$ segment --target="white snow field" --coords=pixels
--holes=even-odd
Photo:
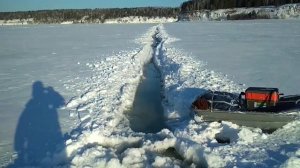
[[[40,80],[46,88],[50,86],[63,97],[66,103],[73,97],[85,90],[86,88],[79,87],[71,88],[70,84],[80,83],[90,77],[94,72],[85,65],[90,62],[105,60],[105,58],[127,50],[131,50],[139,47],[134,39],[145,32],[152,25],[38,25],[34,26],[4,26],[0,28],[0,113],[0,167],[7,164],[12,158],[12,153],[16,147],[14,140],[21,114],[25,112],[26,106],[32,98],[32,92],[33,84]],[[69,117],[69,111],[65,109],[58,109],[58,117],[51,116],[52,122],[57,124],[59,120],[61,130],[61,135],[72,129],[72,127],[77,125],[74,119]],[[30,122],[41,117],[37,110],[37,114],[32,114],[27,121]],[[50,126],[45,126],[45,134],[38,135],[33,133],[31,136],[37,139],[45,135]],[[32,131],[24,128],[19,130],[29,133]],[[36,107],[32,105],[28,107]],[[42,125],[36,127],[42,127]]]
[[[253,20],[250,21],[181,23],[158,25],[121,25],[107,25],[104,29],[101,25],[44,27],[36,26],[23,30],[22,27],[11,27],[0,30],[6,40],[1,40],[1,78],[1,99],[15,104],[0,104],[4,109],[9,110],[17,103],[16,96],[9,99],[7,97],[17,95],[24,89],[28,90],[26,98],[18,112],[24,110],[25,102],[30,99],[31,85],[39,91],[41,87],[37,80],[42,81],[45,86],[51,86],[64,97],[66,104],[61,111],[69,111],[71,117],[59,116],[60,121],[71,121],[77,126],[63,137],[56,134],[56,138],[64,140],[56,143],[56,149],[41,151],[44,157],[30,158],[35,155],[28,149],[30,145],[33,152],[43,138],[37,134],[32,142],[27,139],[19,143],[21,152],[14,156],[11,162],[11,166],[78,167],[266,167],[300,167],[300,123],[299,119],[270,134],[263,133],[259,128],[242,127],[229,122],[219,122],[205,123],[200,117],[194,116],[190,110],[190,105],[197,96],[208,89],[240,93],[246,86],[266,86],[279,87],[286,93],[297,93],[300,80],[298,76],[300,59],[299,36],[300,21],[294,20]],[[166,128],[156,133],[133,132],[128,117],[140,81],[145,79],[143,67],[152,61],[160,73],[162,84],[161,92]],[[8,82],[7,73],[18,74],[5,69],[13,67],[16,69],[21,66],[11,60],[11,66],[3,61],[13,56],[3,54],[21,50],[15,46],[21,35],[29,38],[28,33],[23,33],[34,28],[43,32],[35,36],[36,30],[32,30],[33,36],[25,48],[33,47],[27,52],[29,69],[19,69],[20,76],[31,70],[41,69],[40,78],[33,78],[28,84],[14,93],[6,93],[8,86],[12,87],[16,81]],[[11,118],[1,118],[1,131],[17,125],[18,114],[14,113]],[[43,94],[58,97],[53,90],[46,88],[41,95],[48,107],[46,112],[51,112],[59,106],[50,104]],[[51,40],[46,44],[32,42],[40,36]],[[215,138],[231,139],[229,144],[219,144]],[[39,59],[32,57],[36,51],[45,56]],[[97,37],[98,33],[108,38],[104,41]],[[34,101],[37,94],[33,92],[32,100],[26,108]],[[64,52],[58,57],[60,51],[52,51],[56,47]],[[124,32],[118,37],[114,35],[116,31]],[[75,51],[70,51],[74,45],[80,48]],[[60,61],[49,60],[53,55]],[[46,63],[31,64],[39,60]],[[2,135],[8,135],[1,132],[1,144],[3,144]],[[43,53],[52,49],[49,55]],[[41,132],[48,131],[41,126]],[[10,38],[16,40],[9,43]],[[10,138],[7,142],[14,143]],[[12,129],[7,132],[15,133]],[[65,45],[59,44],[63,40]],[[19,56],[23,53],[14,53]],[[27,63],[23,60],[21,65]],[[4,86],[2,80],[7,82]],[[48,68],[52,75],[48,74]],[[22,81],[19,85],[24,86]],[[141,119],[147,120],[146,116]]]
[[[299,20],[250,20],[248,21],[205,22],[201,22],[176,24],[170,24],[166,25],[168,33],[181,39],[180,41],[173,43],[174,48],[182,49],[191,56],[194,60],[202,61],[206,64],[208,69],[228,75],[230,79],[234,79],[237,84],[244,84],[248,87],[252,86],[271,87],[278,87],[280,91],[286,94],[300,94],[299,88],[300,78],[298,74],[300,71],[299,61],[300,51],[299,43],[300,37],[300,24]]]

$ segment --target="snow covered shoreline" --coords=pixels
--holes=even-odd
[[[256,19],[299,19],[300,17],[300,4],[287,4],[277,7],[271,6],[255,8],[234,8],[230,9],[208,10],[204,10],[185,13],[179,15],[179,21],[194,21],[199,20],[203,21],[220,20],[235,20]]]
[[[0,20],[0,26],[6,26],[19,25],[23,25],[34,24],[33,18],[29,18],[31,19],[21,19],[5,20]]]
[[[112,19],[107,19],[103,22],[102,23],[99,19],[92,23],[87,22],[84,18],[79,21],[66,21],[59,23],[53,23],[56,24],[141,24],[150,23],[148,24],[157,23],[168,23],[175,22],[179,19],[177,18],[169,17],[150,17],[134,16],[131,16],[127,17]],[[33,18],[29,18],[31,19],[22,19],[4,20],[0,20],[0,26],[25,25],[34,25],[39,24],[41,23],[36,23]]]
[[[271,6],[255,8],[237,8],[227,9],[211,10],[207,10],[195,11],[187,13],[179,14],[179,16],[175,18],[173,17],[153,17],[133,16],[111,19],[105,19],[104,22],[98,19],[91,23],[86,20],[86,17],[76,21],[66,21],[59,23],[53,23],[56,24],[133,24],[156,23],[170,23],[180,21],[195,21],[199,20],[203,21],[226,20],[234,20],[257,19],[300,19],[300,4],[287,4],[277,7]],[[33,18],[27,19],[0,20],[0,26],[23,25],[30,25],[41,24],[35,22]]]

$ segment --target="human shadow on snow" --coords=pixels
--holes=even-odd
[[[64,138],[59,124],[58,115],[57,109],[65,104],[64,98],[56,91],[51,87],[44,87],[42,81],[35,81],[32,86],[32,98],[27,102],[26,106],[21,115],[19,119],[15,134],[14,145],[14,149],[17,153],[17,157],[13,164],[10,167],[41,166],[52,167],[53,161],[53,154],[59,152],[59,158],[64,159],[65,157],[65,149]]]

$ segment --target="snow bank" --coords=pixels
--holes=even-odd
[[[281,6],[276,10],[276,16],[281,19],[294,18],[300,18],[300,4],[289,4]]]
[[[281,19],[300,18],[300,4],[286,4],[288,5],[283,5],[278,7],[268,6],[269,7],[249,8],[234,8],[230,9],[208,10],[202,10],[189,13],[184,13],[179,16],[179,20],[231,20],[252,19]]]
[[[64,25],[69,24],[73,24],[75,22],[71,21],[65,21],[60,24],[66,24]]]
[[[168,17],[152,17],[132,16],[128,16],[130,17],[126,17],[111,19],[107,19],[102,23],[105,24],[124,24],[128,23],[132,24],[143,23],[166,23],[175,22],[179,19],[178,18]],[[31,19],[22,19],[4,20],[0,20],[0,25],[4,26],[5,25],[22,25],[33,24],[37,24],[39,23],[35,23],[33,18],[29,18]],[[74,21],[66,21],[59,23],[62,24],[67,24],[86,23],[91,23],[87,21],[87,15],[80,20],[76,22]],[[96,23],[102,24],[101,20],[98,19],[93,22]]]
[[[161,23],[176,22],[177,20],[177,18],[173,18],[159,17],[149,17],[133,16],[129,16],[131,17],[126,17],[114,19],[106,19],[104,23],[110,24],[123,23]]]
[[[28,18],[30,19],[21,19],[5,20],[0,20],[0,25],[3,25],[1,26],[6,25],[25,25],[32,24],[34,22],[33,18]]]

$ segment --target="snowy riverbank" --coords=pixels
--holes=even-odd
[[[294,19],[292,18],[299,19],[300,17],[300,4],[286,4],[288,5],[284,5],[277,7],[271,6],[255,8],[234,8],[230,9],[208,10],[203,10],[185,13],[179,15],[179,21],[192,21],[201,20],[205,21],[210,20],[235,20],[256,19]]]
[[[180,21],[195,21],[199,20],[203,21],[224,20],[235,20],[258,19],[300,19],[300,4],[289,4],[283,5],[278,7],[270,6],[255,8],[236,8],[228,9],[210,10],[206,10],[194,11],[186,13],[179,14],[179,17],[154,17],[136,16],[132,16],[110,19],[96,19],[91,22],[87,20],[90,17],[86,16],[78,20],[72,20],[60,22],[54,24],[85,24],[83,23],[90,24],[90,23],[97,24],[132,24],[155,23],[168,23]],[[27,19],[0,20],[0,25],[4,26],[7,25],[18,25],[39,24],[41,23],[35,22],[32,17]]]
[[[93,24],[136,24],[155,23],[166,23],[175,22],[179,19],[178,18],[168,17],[152,17],[132,16],[128,16],[130,17],[125,17],[112,19],[108,19],[104,20],[104,22],[99,19],[95,19],[92,23]],[[4,20],[0,20],[0,26],[19,25],[40,24],[36,22],[35,22],[33,18],[29,18],[31,19],[22,19]],[[85,17],[78,21],[65,21],[57,24],[84,24],[84,23],[88,24],[91,23],[87,21],[86,18],[87,17]]]

